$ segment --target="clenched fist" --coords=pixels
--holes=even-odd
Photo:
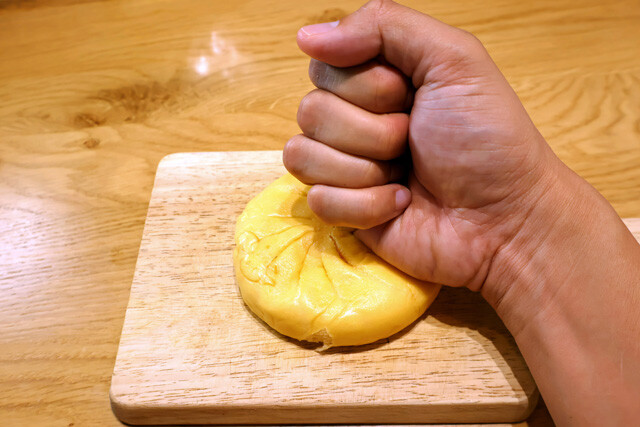
[[[378,255],[405,272],[426,281],[478,290],[494,307],[516,339],[556,423],[563,425],[634,425],[640,416],[640,247],[607,201],[556,157],[529,118],[520,101],[476,37],[391,1],[375,0],[338,22],[307,26],[298,31],[298,46],[311,57],[310,76],[317,89],[308,94],[299,105],[298,122],[303,133],[292,138],[284,148],[284,165],[302,182],[313,185],[307,196],[310,207],[325,222],[357,228],[356,235]]]
[[[545,195],[549,187],[557,178],[558,161],[532,123],[521,103],[480,42],[472,35],[417,12],[389,2],[372,2],[338,23],[321,24],[303,28],[298,34],[299,47],[311,57],[310,76],[317,88],[301,101],[297,119],[304,134],[292,137],[284,148],[284,163],[288,170],[304,183],[315,185],[308,195],[310,206],[318,216],[328,223],[359,228],[358,237],[386,260],[407,273],[423,280],[479,290],[485,283],[497,253],[519,233],[527,217]]]

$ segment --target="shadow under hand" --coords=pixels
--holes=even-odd
[[[466,335],[481,345],[484,350],[495,362],[514,391],[527,390],[531,407],[535,406],[539,397],[535,383],[513,337],[492,307],[485,301],[479,293],[475,293],[465,288],[453,288],[444,286],[433,305],[429,309],[427,313],[437,321],[464,331]]]

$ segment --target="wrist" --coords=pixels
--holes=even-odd
[[[559,286],[570,281],[582,262],[591,262],[599,257],[602,246],[607,238],[603,231],[624,225],[611,206],[593,187],[554,157],[550,162],[549,171],[540,183],[537,197],[534,197],[517,233],[497,251],[481,293],[501,317],[514,336],[550,305],[557,294]]]
[[[613,209],[599,193],[561,163],[554,184],[549,186],[515,236],[497,252],[482,291],[483,295],[494,308],[514,337],[530,369],[554,419],[559,424],[628,424],[637,417],[637,403],[640,398],[640,325],[637,314],[637,303],[640,299],[640,246]]]

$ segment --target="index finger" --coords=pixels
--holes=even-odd
[[[332,92],[347,101],[371,112],[378,113],[390,113],[407,111],[411,106],[413,101],[413,91],[407,78],[395,67],[374,60],[358,66],[345,68],[335,67],[312,58],[309,67],[309,76],[312,82],[317,87]]]

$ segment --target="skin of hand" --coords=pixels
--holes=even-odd
[[[283,150],[284,166],[300,180],[313,186],[307,197],[311,209],[327,223],[357,228],[356,235],[383,259],[419,279],[451,286],[466,286],[483,294],[512,332],[558,425],[610,425],[640,419],[640,247],[606,200],[557,158],[532,122],[521,103],[480,42],[473,35],[393,2],[375,0],[338,22],[310,25],[298,31],[298,46],[311,57],[310,78],[317,88],[301,101],[297,119],[303,134],[292,137]]]

